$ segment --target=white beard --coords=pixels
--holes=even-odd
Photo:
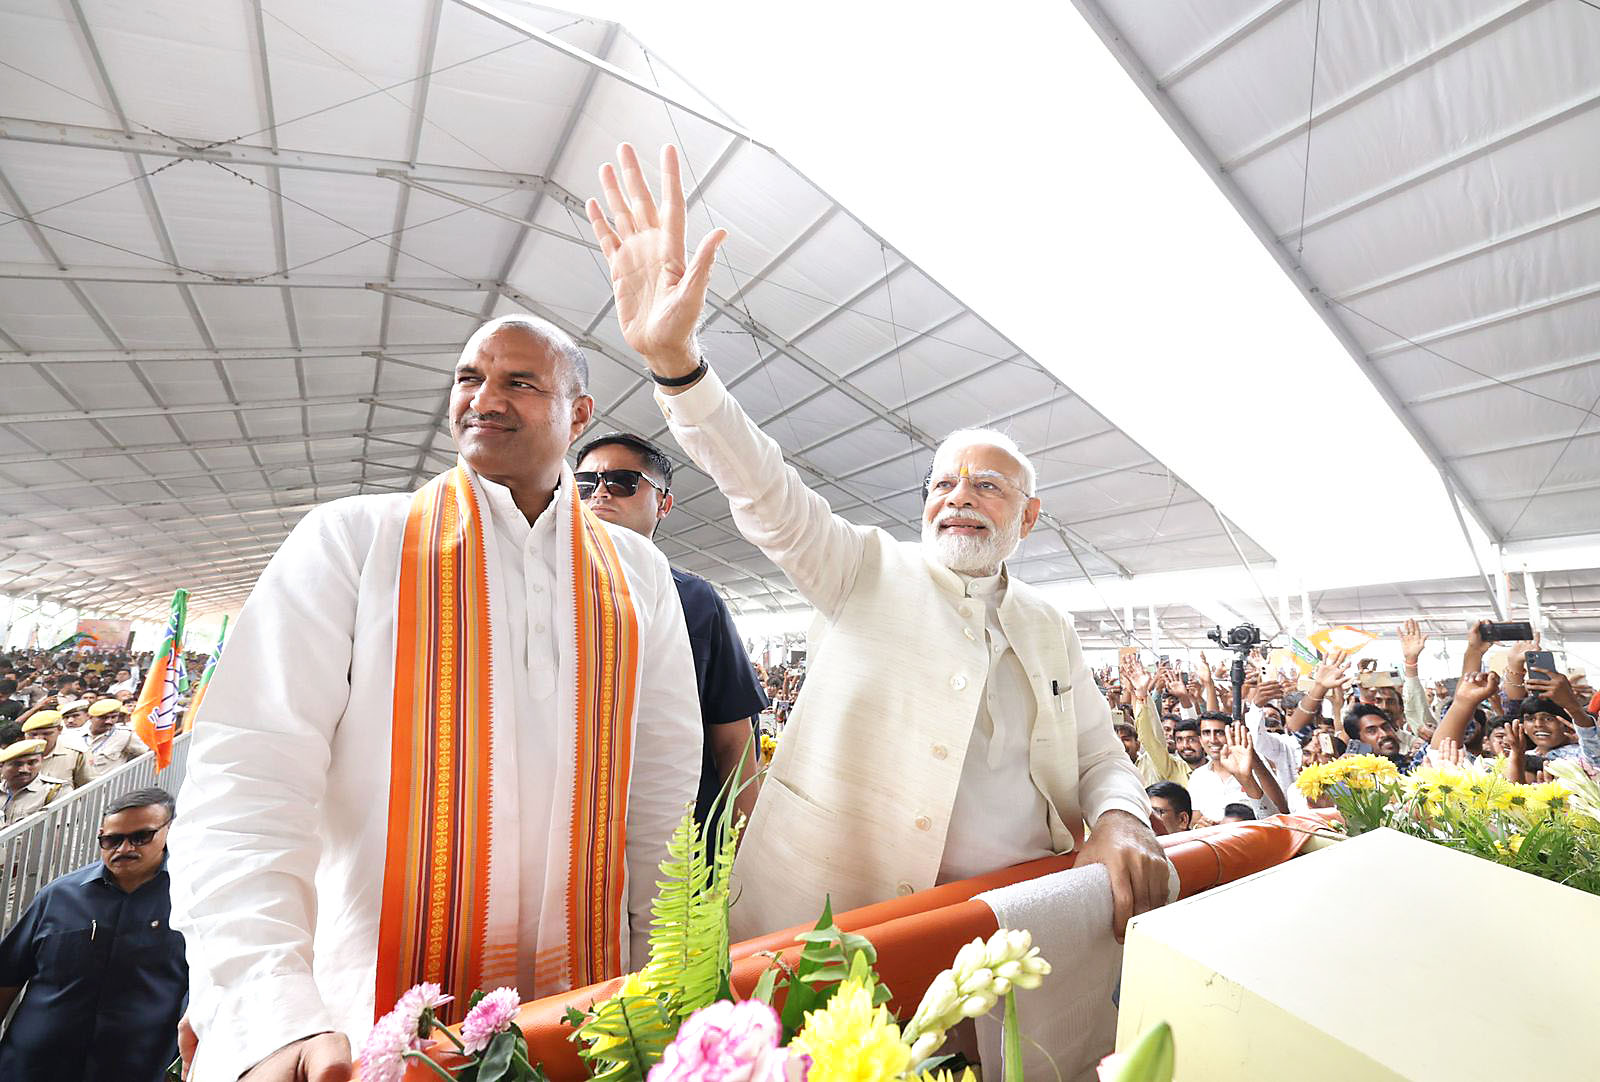
[[[982,576],[996,573],[1002,563],[1016,549],[1021,537],[1021,515],[1004,524],[996,524],[989,516],[973,510],[955,511],[946,508],[932,523],[924,519],[922,530],[922,543],[933,551],[939,563],[958,573]],[[988,528],[980,534],[962,534],[939,531],[938,524],[952,518],[972,519],[981,522]]]

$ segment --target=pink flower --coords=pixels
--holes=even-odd
[[[453,996],[443,995],[440,987],[437,983],[426,982],[417,985],[403,993],[390,1013],[400,1019],[404,1028],[416,1037],[427,1037],[421,1030],[421,1017],[424,1010],[430,1008],[434,1010],[452,1001]],[[412,1046],[420,1047],[420,1042]]]
[[[486,1049],[492,1037],[512,1024],[520,1006],[520,996],[516,988],[499,988],[485,994],[468,1013],[462,1023],[460,1037],[466,1051],[470,1053],[482,1052]]]
[[[405,1072],[404,1052],[422,1050],[424,1046],[421,1022],[424,1009],[435,1009],[451,1001],[453,997],[442,995],[439,984],[421,983],[403,993],[391,1011],[378,1021],[368,1035],[361,1052],[362,1078],[371,1082],[399,1082]]]
[[[401,1017],[394,1011],[378,1021],[368,1035],[360,1054],[361,1078],[366,1082],[400,1082],[407,1068],[402,1053],[412,1049],[416,1042],[414,1028],[408,1032]]]
[[[649,1071],[648,1082],[804,1082],[809,1063],[791,1063],[788,1051],[779,1047],[782,1031],[780,1021],[771,1007],[755,999],[739,1002],[719,1001],[697,1011],[687,1019],[660,1062]]]

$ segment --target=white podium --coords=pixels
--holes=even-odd
[[[1117,1046],[1124,1050],[1147,1028],[1164,1019],[1174,1028],[1177,1082],[1319,1082],[1546,1079],[1600,1079],[1593,1032],[1600,1017],[1600,898],[1384,829],[1330,847],[1137,918],[1126,937]]]

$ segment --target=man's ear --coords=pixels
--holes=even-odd
[[[672,509],[674,504],[674,495],[669,491],[663,495],[658,504],[658,508],[656,517],[658,522],[665,519]]]
[[[573,400],[571,432],[569,442],[575,442],[577,438],[588,425],[593,417],[595,402],[592,396],[583,394]]]
[[[1023,513],[1020,537],[1027,537],[1036,524],[1042,511],[1042,501],[1037,497],[1032,497],[1027,500]]]

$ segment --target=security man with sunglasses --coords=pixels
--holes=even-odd
[[[41,890],[19,922],[0,941],[0,1017],[25,992],[9,1027],[0,1038],[0,1080],[67,1082],[116,1079],[131,1082],[157,1082],[177,1056],[177,1022],[187,1002],[188,974],[182,935],[170,928],[169,878],[166,869],[166,838],[174,811],[174,799],[161,788],[145,788],[114,801],[102,820],[99,841],[101,861],[56,879]]]
[[[711,814],[719,790],[743,762],[736,788],[753,777],[758,769],[752,725],[769,702],[724,603],[707,581],[674,566],[671,570],[681,603],[695,666],[704,733],[700,779],[695,808],[696,818],[703,826]],[[613,432],[590,440],[578,451],[574,477],[577,494],[598,517],[649,538],[673,507],[671,460],[649,440],[631,433]],[[739,790],[734,807],[748,818],[756,801],[758,783]]]

